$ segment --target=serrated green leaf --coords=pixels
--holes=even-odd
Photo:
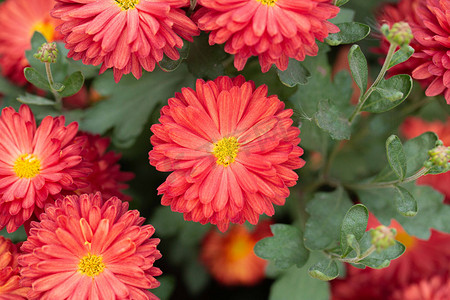
[[[324,281],[329,281],[335,279],[339,274],[338,267],[335,261],[330,259],[326,259],[318,262],[309,268],[308,271],[309,275],[314,278]]]
[[[400,186],[396,186],[395,188],[396,192],[395,197],[395,201],[396,207],[399,213],[407,217],[411,217],[416,215],[418,211],[417,204],[417,202],[408,190]]]
[[[340,188],[335,191],[330,193],[317,193],[311,201],[307,205],[306,210],[310,216],[305,226],[304,239],[305,247],[311,250],[321,250],[334,247],[339,239],[340,233],[340,226],[345,215],[352,204],[346,192]]]
[[[397,106],[405,100],[408,96],[411,90],[413,85],[412,79],[409,75],[403,74],[393,76],[386,80],[382,80],[377,86],[378,89],[375,89],[366,101],[362,108],[362,110],[375,113],[379,113],[387,111],[392,109]],[[395,91],[402,93],[402,97],[394,101],[391,100]],[[383,91],[389,91],[387,94]]]
[[[367,266],[371,268],[378,269],[385,268],[389,266],[391,260],[395,259],[402,255],[406,249],[400,242],[396,241],[395,245],[391,246],[386,249],[379,252],[375,251],[370,255],[366,258],[360,261],[358,263]],[[364,234],[364,235],[360,242],[361,252],[363,253],[372,246],[371,241],[370,230]]]
[[[257,243],[254,248],[255,254],[264,259],[272,260],[277,268],[284,269],[288,268],[294,264],[298,267],[302,267],[308,259],[309,255],[309,251],[304,246],[301,232],[293,226],[282,224],[275,224],[270,226],[273,234],[273,237],[264,238]],[[280,245],[284,245],[281,248]]]
[[[54,106],[55,104],[55,102],[46,98],[31,94],[27,93],[24,95],[22,95],[17,98],[18,101],[22,103],[30,105],[47,106]]]
[[[393,170],[400,180],[404,179],[406,174],[407,168],[406,156],[404,151],[403,146],[399,138],[395,135],[391,135],[386,141],[386,151],[389,164]]]
[[[411,57],[414,52],[414,48],[408,45],[408,46],[400,48],[399,50],[395,52],[388,66],[388,70],[389,69],[396,65],[401,63],[407,60]]]
[[[341,248],[344,258],[351,250],[350,246],[347,241],[347,235],[353,235],[358,242],[363,236],[367,227],[369,215],[367,208],[363,204],[358,204],[351,207],[347,212],[342,222],[340,233]]]
[[[368,79],[368,72],[367,61],[359,46],[355,44],[350,49],[348,54],[349,66],[354,80],[358,86],[361,92],[361,96],[366,91]]]
[[[332,46],[336,46],[342,44],[349,44],[354,43],[365,38],[370,32],[370,27],[364,24],[356,22],[345,22],[347,23],[336,24],[339,28],[341,30],[337,33],[330,34],[325,40],[328,44]]]
[[[79,71],[73,73],[67,78],[63,81],[63,85],[66,87],[60,93],[61,97],[68,97],[73,95],[79,91],[82,87],[84,83],[84,78],[83,74]]]
[[[318,105],[318,110],[315,115],[315,119],[316,123],[320,128],[329,133],[332,138],[337,140],[350,139],[351,131],[350,124],[345,116],[339,109],[336,105],[334,105],[328,100],[321,100]]]
[[[29,82],[38,88],[44,90],[51,91],[50,86],[46,77],[45,77],[39,73],[34,69],[32,67],[28,67],[24,69],[24,75],[28,82]]]
[[[283,84],[289,87],[293,87],[299,84],[303,85],[308,83],[308,80],[311,76],[310,72],[304,67],[302,63],[294,59],[290,59],[288,67],[285,71],[281,71],[277,68],[277,73],[280,80]]]

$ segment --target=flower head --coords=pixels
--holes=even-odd
[[[27,299],[27,293],[29,289],[28,287],[20,287],[20,281],[19,268],[17,259],[18,257],[18,253],[16,245],[12,243],[10,239],[6,239],[2,236],[0,236],[0,299],[5,300],[10,299],[19,300],[23,299]]]
[[[202,261],[213,277],[222,284],[227,285],[254,285],[261,281],[265,276],[265,268],[267,265],[267,261],[256,256],[253,250],[256,243],[261,239],[270,236],[271,234],[269,221],[265,221],[258,224],[253,231],[249,231],[245,225],[234,225],[229,231],[224,234],[220,233],[215,230],[210,230],[203,239],[200,257]]]
[[[240,76],[233,79],[221,76],[214,81],[197,80],[196,89],[186,88],[169,100],[168,105],[162,108],[160,123],[152,126],[153,135],[151,141],[154,147],[149,153],[150,164],[154,166],[160,171],[173,171],[158,189],[159,194],[163,194],[162,205],[171,205],[172,210],[184,213],[185,220],[216,224],[221,231],[225,231],[231,222],[241,224],[247,220],[252,224],[256,224],[260,214],[264,213],[270,216],[274,214],[273,204],[283,205],[289,193],[288,187],[296,185],[298,175],[292,170],[302,167],[305,162],[298,157],[303,154],[303,150],[297,146],[300,141],[298,127],[292,127],[292,110],[284,108],[284,103],[279,100],[277,96],[267,96],[267,86],[263,85],[255,89],[254,82],[245,82],[244,77]]]
[[[40,217],[41,222],[32,222],[29,238],[21,247],[23,254],[19,257],[23,285],[32,288],[28,294],[28,299],[158,299],[148,290],[160,285],[154,277],[160,275],[161,271],[152,264],[162,256],[156,247],[160,239],[150,238],[155,231],[152,225],[142,225],[145,221],[136,210],[128,210],[128,204],[114,197],[104,201],[99,193],[94,195],[68,196],[46,206],[45,211]]]
[[[77,123],[72,123],[64,127],[64,117],[54,118],[50,116],[45,117],[37,129],[33,114],[27,105],[22,105],[18,113],[11,107],[4,108],[0,117],[0,178],[0,228],[6,227],[9,233],[14,231],[32,216],[34,210],[37,214],[43,207],[45,203],[51,200],[50,196],[57,197],[61,192],[72,191],[87,185],[81,178],[87,176],[91,170],[82,162],[81,152],[84,141],[84,137],[75,137],[78,127]]]
[[[445,300],[449,298],[450,292],[450,278],[445,278],[449,276],[435,276],[430,279],[425,279],[415,284],[412,284],[406,288],[395,291],[393,295],[391,300]]]
[[[106,151],[110,143],[110,139],[99,135],[94,135],[84,132],[79,132],[77,136],[86,137],[86,143],[81,154],[84,160],[89,163],[93,171],[85,180],[90,185],[77,191],[79,193],[94,193],[97,191],[101,192],[105,199],[115,196],[123,200],[129,200],[132,199],[121,192],[129,187],[125,182],[134,178],[134,174],[130,172],[124,172],[120,170],[120,164],[118,164],[121,155],[111,151]]]
[[[37,53],[34,54],[34,57],[40,60],[41,62],[46,63],[56,63],[58,54],[58,50],[56,46],[56,43],[44,43],[38,48]]]
[[[153,1],[143,0],[76,0],[70,1],[56,0],[57,3],[51,15],[62,20],[63,24],[58,28],[64,37],[66,47],[69,51],[68,56],[76,60],[82,60],[84,64],[97,65],[102,64],[101,73],[109,68],[113,68],[115,81],[118,82],[124,74],[132,73],[136,78],[141,78],[143,68],[148,71],[152,71],[157,63],[162,60],[164,55],[174,60],[179,59],[179,53],[176,48],[180,48],[184,45],[182,38],[192,42],[192,36],[198,35],[198,29],[181,8],[189,5],[189,0],[157,0]]]
[[[239,70],[243,69],[248,58],[257,55],[263,72],[267,72],[273,63],[281,70],[286,70],[290,57],[302,61],[306,55],[313,56],[317,55],[318,49],[316,39],[323,41],[328,35],[339,31],[338,27],[327,21],[337,15],[339,8],[331,4],[331,0],[306,0],[302,1],[282,0],[199,0],[198,3],[203,6],[194,16],[201,30],[210,31],[209,44],[225,44],[225,52],[235,55],[234,62],[235,67]]]
[[[0,68],[2,71],[2,75],[8,78],[17,84],[24,85],[26,82],[23,72],[24,67],[28,66],[28,62],[25,56],[25,51],[31,49],[30,39],[35,31],[42,33],[46,38],[48,42],[61,39],[61,36],[55,32],[55,28],[60,22],[50,17],[50,11],[54,4],[54,0],[35,0],[31,1],[25,0],[7,0],[0,4]]]

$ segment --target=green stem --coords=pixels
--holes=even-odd
[[[338,260],[342,262],[351,263],[358,263],[362,260],[371,255],[376,249],[377,248],[373,245],[367,249],[362,255],[352,258],[342,258],[341,255],[331,252],[326,252],[327,255],[331,258]]]
[[[50,86],[51,91],[54,96],[55,100],[55,105],[57,109],[61,109],[62,107],[62,98],[54,87],[54,82],[51,69],[50,63],[46,62],[45,65],[46,72],[48,81]]]
[[[423,167],[422,169],[421,169],[416,173],[402,180],[399,179],[385,182],[362,183],[358,184],[344,184],[345,187],[351,189],[356,190],[378,188],[382,188],[395,187],[396,184],[402,183],[406,183],[417,180],[419,178],[427,173],[430,169],[430,168]]]
[[[360,112],[364,104],[379,83],[384,77],[385,74],[388,69],[388,67],[398,45],[394,43],[392,43],[389,49],[384,63],[376,79],[366,92],[362,95],[361,95],[357,106],[352,114],[349,119],[349,122],[352,123],[354,119]]]

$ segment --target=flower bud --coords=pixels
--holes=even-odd
[[[388,248],[394,245],[395,245],[395,241],[396,231],[395,229],[391,229],[385,226],[381,225],[370,231],[371,239],[371,244],[375,246],[376,247],[376,251],[379,252]]]
[[[393,24],[393,25],[389,30],[389,26],[387,24],[383,24],[381,28],[382,32],[390,43],[394,43],[400,46],[400,47],[407,46],[413,38],[413,35],[410,27],[408,23],[404,22],[398,22]]]
[[[442,167],[446,169],[450,169],[450,147],[445,146],[441,144],[436,147],[428,151],[430,158],[429,162],[430,162],[432,166],[437,166]]]
[[[40,60],[41,62],[46,63],[55,63],[57,59],[58,54],[58,50],[55,43],[44,43],[38,49],[37,53],[34,54],[34,57]]]

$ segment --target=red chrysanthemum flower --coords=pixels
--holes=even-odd
[[[445,123],[440,121],[427,122],[419,118],[415,117],[408,117],[403,123],[400,128],[401,133],[407,138],[410,139],[420,135],[425,132],[429,131],[433,131],[438,135],[439,139],[443,141],[444,145],[450,146],[450,116]],[[428,185],[434,188],[445,195],[446,199],[446,203],[450,203],[450,171],[445,173],[436,175],[427,175],[420,178],[417,181],[418,184]]]
[[[18,113],[11,107],[4,108],[0,117],[0,225],[2,229],[6,226],[8,232],[14,231],[32,216],[34,210],[40,211],[46,202],[50,200],[49,196],[57,197],[63,191],[72,191],[87,185],[81,178],[87,176],[91,170],[85,166],[80,155],[85,140],[81,137],[75,137],[79,124],[74,123],[64,126],[64,116],[54,118],[50,116],[45,117],[37,129],[33,114],[27,105],[22,105]]]
[[[162,256],[156,247],[160,239],[150,238],[154,232],[153,226],[149,225],[142,226],[145,220],[137,210],[128,210],[128,204],[114,197],[104,201],[98,192],[96,195],[67,196],[47,205],[44,213],[40,216],[41,222],[31,222],[30,236],[20,249],[24,252],[18,259],[21,266],[22,285],[32,287],[27,296],[31,299],[75,299],[79,300],[90,299],[159,299],[147,290],[160,286],[154,276],[160,275],[161,271],[152,264]]]
[[[28,287],[21,287],[20,284],[19,268],[17,259],[18,255],[17,247],[8,239],[6,239],[2,236],[0,236],[0,300],[18,300],[27,299],[27,293],[29,289]]]
[[[413,284],[402,290],[399,290],[395,292],[391,299],[394,300],[448,300],[450,296],[450,279],[446,279],[445,277],[436,276],[428,280],[423,280],[416,284]]]
[[[302,61],[306,55],[313,56],[317,55],[318,49],[316,39],[323,41],[328,35],[339,31],[338,27],[327,21],[337,15],[339,8],[331,4],[331,0],[307,0],[301,1],[279,0],[200,0],[197,2],[203,6],[194,16],[200,29],[206,31],[211,31],[209,38],[209,44],[225,44],[225,52],[235,55],[234,62],[235,67],[239,70],[243,69],[248,58],[257,55],[263,72],[267,72],[273,63],[281,70],[286,70],[290,57]]]
[[[270,227],[271,221],[263,221],[256,226],[251,233],[245,225],[234,225],[228,232],[224,234],[212,229],[205,236],[202,243],[200,258],[203,263],[215,279],[222,284],[227,285],[245,285],[249,286],[254,285],[264,279],[265,275],[265,269],[267,265],[267,261],[256,256],[253,250],[256,243],[260,240],[271,235]]]
[[[346,279],[332,281],[332,288],[333,300],[370,300],[389,299],[395,290],[402,289],[423,279],[428,279],[436,275],[443,276],[450,274],[450,235],[433,231],[429,240],[421,240],[408,234],[394,219],[390,225],[397,230],[397,234],[396,239],[406,246],[406,251],[402,256],[395,260],[393,260],[388,268],[380,269],[359,269],[348,265]],[[370,214],[368,227],[373,228],[379,225],[378,221]]]
[[[179,59],[179,53],[176,48],[180,48],[184,45],[182,38],[192,42],[192,36],[199,34],[195,24],[189,19],[181,7],[189,6],[190,0],[71,0],[56,0],[57,3],[51,15],[62,20],[63,24],[57,28],[64,36],[66,47],[69,51],[68,56],[76,60],[82,60],[84,64],[98,65],[102,64],[100,74],[109,68],[113,68],[115,81],[119,81],[123,74],[133,73],[136,78],[140,78],[142,74],[142,68],[151,72],[155,67],[155,63],[161,61],[165,55],[174,60]]]
[[[31,49],[30,41],[34,32],[38,31],[44,35],[49,42],[61,39],[61,36],[55,32],[55,28],[60,22],[50,17],[50,11],[54,4],[54,0],[35,0],[31,1],[25,0],[8,0],[0,4],[0,67],[3,76],[8,78],[17,84],[22,85],[27,83],[22,70],[29,65],[25,55],[25,51]]]
[[[99,135],[94,135],[84,132],[80,132],[77,136],[84,136],[87,138],[86,143],[81,154],[84,160],[92,165],[90,165],[93,171],[87,178],[83,179],[90,185],[77,191],[78,194],[101,192],[103,197],[106,199],[115,196],[123,200],[128,201],[132,198],[123,194],[121,190],[128,189],[128,184],[124,183],[134,178],[134,174],[131,172],[126,172],[120,171],[120,164],[118,164],[121,155],[111,151],[106,151],[110,143],[110,139]]]
[[[275,95],[267,97],[267,86],[263,85],[255,89],[253,81],[246,82],[242,75],[232,79],[225,77],[220,77],[213,81],[197,80],[196,91],[190,88],[183,88],[181,93],[176,94],[161,111],[160,124],[153,125],[151,129],[154,134],[150,139],[154,147],[149,153],[150,164],[154,166],[160,171],[173,171],[158,189],[159,194],[163,194],[162,205],[171,205],[172,210],[184,213],[185,220],[216,224],[221,231],[225,231],[231,222],[241,224],[247,220],[252,224],[256,224],[260,214],[264,213],[270,216],[274,214],[273,204],[283,205],[289,193],[288,187],[294,186],[299,176],[292,170],[300,168],[306,163],[298,157],[304,153],[302,149],[297,146],[300,141],[298,127],[292,127],[292,109],[284,109],[285,105]]]

